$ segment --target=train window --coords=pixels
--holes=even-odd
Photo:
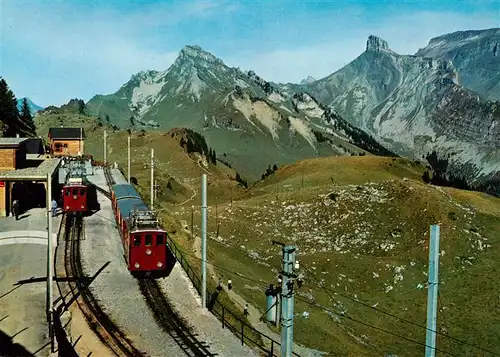
[[[73,196],[76,196],[78,193],[78,189],[74,188],[72,191]]]
[[[152,235],[150,234],[146,234],[145,237],[145,245],[147,246],[151,246],[152,244]]]
[[[156,238],[156,245],[159,246],[164,244],[164,236],[162,235],[157,235]]]
[[[140,246],[141,244],[141,236],[137,234],[138,235],[134,235],[134,246]]]
[[[81,188],[83,189],[80,189],[80,196],[84,196],[85,194],[85,189]]]
[[[70,190],[68,187],[66,190],[66,196],[70,196]]]

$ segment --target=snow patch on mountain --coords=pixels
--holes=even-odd
[[[306,115],[319,118],[324,114],[324,111],[312,97],[306,93],[304,93],[298,97],[300,98],[293,98],[293,102],[299,110],[302,110]]]
[[[145,78],[140,81],[138,86],[133,88],[132,93],[131,100],[129,106],[133,113],[136,109],[139,116],[142,116],[148,112],[154,105],[161,101],[165,97],[160,97],[159,95],[162,89],[165,84],[162,73],[157,73],[153,77]]]

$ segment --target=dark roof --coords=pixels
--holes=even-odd
[[[121,215],[123,219],[127,219],[134,208],[136,208],[140,210],[148,210],[147,206],[145,205],[141,199],[135,198],[125,198],[118,201],[118,207]]]
[[[81,136],[84,140],[85,138],[85,130],[82,128],[50,128],[49,131],[49,136],[53,139],[80,139]]]
[[[25,141],[24,144],[26,148],[26,154],[35,154],[40,155],[44,154],[44,148],[42,139],[38,138],[33,138]]]
[[[135,197],[133,198],[140,198],[139,194],[133,186],[129,184],[116,184],[112,186],[112,190],[116,199],[119,200],[119,199]]]

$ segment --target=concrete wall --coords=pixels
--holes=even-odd
[[[0,148],[0,170],[14,170],[16,167],[16,149],[8,148]]]

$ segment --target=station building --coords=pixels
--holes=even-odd
[[[9,216],[12,210],[12,203],[15,199],[19,200],[21,212],[38,207],[46,207],[46,202],[47,174],[50,174],[53,179],[50,183],[56,189],[52,191],[57,194],[57,177],[56,172],[60,162],[60,158],[51,158],[45,155],[43,143],[40,138],[0,138],[0,217],[4,217]]]
[[[49,140],[50,152],[55,156],[79,156],[84,155],[84,145],[85,133],[83,128],[66,128],[63,127],[59,128],[50,128],[48,135]]]

